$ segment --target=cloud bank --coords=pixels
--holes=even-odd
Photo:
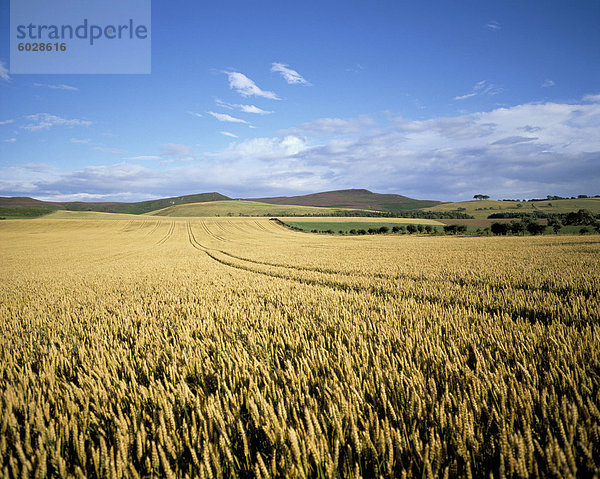
[[[165,144],[158,154],[164,161],[163,167],[152,167],[129,163],[120,163],[90,167],[73,172],[17,166],[0,169],[0,196],[26,195],[44,199],[75,198],[84,194],[97,199],[139,199],[216,190],[237,197],[303,193],[344,188],[366,188],[379,192],[393,192],[415,197],[445,200],[470,199],[474,193],[488,194],[493,198],[524,198],[550,195],[600,194],[600,99],[600,95],[593,94],[576,103],[531,103],[472,114],[418,121],[390,115],[384,119],[367,116],[347,119],[331,118],[318,119],[274,136],[233,141],[223,150],[204,154],[191,145]]]

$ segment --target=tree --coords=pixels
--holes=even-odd
[[[588,210],[584,209],[580,209],[577,213],[573,212],[568,213],[564,218],[564,225],[581,225],[583,226],[592,225],[596,222],[594,215]]]
[[[411,224],[407,225],[407,231],[411,234],[415,233],[417,232],[417,228],[414,224]]]
[[[526,228],[528,232],[532,235],[536,235],[543,234],[546,228],[546,225],[542,225],[536,222],[531,222],[527,224]]]
[[[548,220],[548,226],[552,228],[555,234],[558,234],[559,231],[563,225],[559,219],[550,217]]]
[[[396,225],[392,227],[392,232],[395,233],[399,233],[400,231],[400,227]]]
[[[465,233],[467,229],[465,225],[461,225],[454,224],[450,225],[445,225],[444,228],[444,232],[448,234],[452,234]]]
[[[510,225],[510,230],[512,234],[518,235],[524,233],[525,229],[526,229],[524,224],[522,223],[524,222],[511,222]]]
[[[510,225],[509,225],[505,223],[494,222],[491,226],[491,232],[495,235],[506,235],[510,229]]]
[[[426,225],[425,228],[426,233],[430,234],[430,232],[431,234],[433,229],[431,225]]]
[[[489,196],[487,195],[477,194],[473,196],[474,199],[479,200],[485,200],[489,199]]]
[[[384,234],[388,232],[389,230],[389,228],[385,226],[381,226],[378,231],[380,234]]]
[[[557,220],[552,226],[554,233],[557,235],[560,230],[562,226],[562,224],[558,221]]]

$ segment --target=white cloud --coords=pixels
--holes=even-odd
[[[76,144],[86,145],[90,146],[94,150],[99,151],[105,153],[120,155],[127,153],[126,150],[116,148],[108,147],[101,143],[94,142],[90,139],[83,139],[71,138],[70,142]]]
[[[7,119],[9,120],[0,121],[0,125],[4,125],[13,123],[15,121],[11,119]]]
[[[343,135],[357,133],[366,126],[370,126],[375,124],[374,120],[369,115],[362,115],[358,117],[349,119],[331,118],[322,118],[301,124],[299,127],[285,130],[281,133],[305,134],[317,136],[332,135]]]
[[[193,116],[199,117],[203,117],[203,115],[199,113],[191,111],[188,111],[189,114]]]
[[[63,84],[56,85],[39,83],[34,83],[35,88],[36,87],[43,87],[51,89],[55,89],[71,91],[78,91],[78,88],[69,85]]]
[[[497,31],[501,30],[501,26],[499,22],[495,21],[489,21],[485,26],[488,30]]]
[[[306,143],[302,138],[292,135],[287,135],[283,137],[262,137],[245,140],[224,151],[214,155],[215,158],[234,158],[258,160],[265,160],[282,159],[296,155],[308,148]]]
[[[240,123],[246,124],[249,123],[242,119],[236,118],[230,115],[221,113],[211,112],[213,111],[210,111],[206,112],[215,118],[219,121],[223,122]]]
[[[1,79],[8,82],[9,81],[11,80],[8,70],[5,65],[3,61],[0,61],[0,79]]]
[[[215,102],[218,106],[229,109],[238,109],[243,112],[247,113],[258,114],[262,115],[274,113],[273,111],[267,111],[260,108],[254,105],[238,104],[233,104],[225,102],[219,99],[215,99]]]
[[[544,88],[551,87],[555,86],[556,85],[554,81],[550,79],[546,79],[541,86]]]
[[[55,126],[66,126],[70,127],[75,126],[88,126],[93,123],[90,121],[78,119],[66,119],[45,113],[38,113],[40,114],[29,115],[25,117],[33,123],[20,127],[29,131],[37,131],[51,128]]]
[[[243,105],[237,105],[243,112],[248,113],[264,115],[273,113],[273,111],[267,111],[255,106],[256,105],[245,105],[241,104]]]
[[[238,136],[230,132],[224,131],[220,131],[219,133],[225,136],[227,136],[233,138],[238,138]]]
[[[271,71],[274,72],[280,73],[283,78],[285,79],[288,84],[297,84],[307,86],[312,85],[307,81],[295,70],[291,69],[288,65],[281,63],[272,63]]]
[[[280,99],[274,92],[264,91],[257,86],[252,80],[243,74],[238,72],[225,72],[228,76],[229,86],[240,94],[245,97],[252,96],[256,96],[276,100]]]
[[[188,161],[196,158],[193,152],[193,147],[188,145],[180,144],[169,143],[160,146],[160,155],[162,159],[166,159],[172,161]]]
[[[482,95],[486,95],[493,96],[503,91],[501,88],[485,80],[481,80],[475,84],[470,92],[466,94],[454,97],[454,100],[463,100],[477,96]]]
[[[4,142],[9,143],[13,143],[17,141],[17,139],[13,137],[14,138],[9,138],[4,140]]]
[[[218,98],[215,98],[215,103],[220,107],[232,110],[233,108],[234,110],[234,105],[223,101]]]
[[[105,153],[120,155],[127,153],[127,150],[120,149],[116,148],[112,148],[100,145],[96,145],[91,149]]]
[[[476,96],[476,93],[469,93],[467,94],[466,94],[458,96],[455,97],[454,100],[462,100],[470,98]]]
[[[600,94],[588,94],[583,97],[583,101],[587,102],[600,103]]]
[[[140,155],[136,156],[123,158],[125,160],[137,161],[158,160],[162,158],[161,156],[153,155]]]

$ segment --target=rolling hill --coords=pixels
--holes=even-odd
[[[437,212],[460,211],[473,216],[477,219],[488,218],[489,215],[496,213],[566,213],[582,209],[586,209],[595,214],[600,214],[600,198],[584,198],[582,199],[569,199],[534,201],[507,201],[485,200],[474,200],[462,202],[445,203],[437,205],[433,207],[426,208],[425,211]]]
[[[31,216],[39,216],[57,210],[80,211],[92,211],[109,213],[140,214],[147,213],[175,205],[212,201],[230,200],[230,198],[217,192],[213,192],[158,199],[140,202],[48,202],[26,197],[0,197],[0,216],[24,217]]]
[[[365,189],[348,189],[297,196],[244,199],[234,200],[217,192],[188,195],[137,202],[48,202],[28,197],[0,197],[0,217],[15,218],[29,218],[44,215],[58,210],[130,214],[138,215],[151,213],[161,216],[313,216],[336,216],[350,211],[356,213],[364,212],[364,216],[386,213],[401,215],[405,212],[416,211],[436,213],[453,212],[461,212],[472,216],[476,219],[483,219],[494,213],[565,213],[585,208],[596,214],[600,214],[600,198],[587,198],[532,201],[512,201],[474,200],[462,202],[444,203],[436,201],[418,200],[395,194],[378,194]]]
[[[398,212],[435,206],[442,203],[438,201],[418,200],[395,194],[378,194],[365,189],[350,189],[346,190],[340,190],[297,196],[264,198],[252,198],[251,201],[273,204],[279,204],[341,208],[349,208],[364,209],[393,212]]]
[[[240,203],[234,206],[231,211],[213,206],[204,209],[210,217],[215,214],[252,215],[268,215],[269,211],[252,203],[317,208],[313,210],[307,210],[287,209],[283,210],[270,208],[272,214],[309,215],[326,215],[342,209],[363,210],[370,210],[396,213],[439,205],[437,201],[418,200],[395,194],[378,194],[365,189],[351,189],[325,192],[299,196],[234,200],[247,202],[243,208]],[[212,202],[228,201],[232,199],[217,192],[213,192],[137,202],[49,202],[27,197],[0,197],[0,216],[11,217],[32,217],[44,215],[56,210],[83,211],[130,214],[144,214],[175,206]],[[180,214],[176,208],[167,214]],[[183,214],[188,215],[191,210]]]
[[[227,200],[225,201],[215,201],[171,206],[151,213],[151,215],[162,216],[184,217],[219,216],[298,216],[307,215],[334,216],[345,209],[339,208],[316,207],[293,205],[278,205],[245,200]]]

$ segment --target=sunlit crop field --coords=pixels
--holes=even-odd
[[[121,216],[119,220],[51,219],[0,222],[0,474],[5,477],[457,477],[588,477],[600,474],[600,236],[446,237],[392,235],[349,237],[297,233],[266,219],[236,218],[183,219]]]

